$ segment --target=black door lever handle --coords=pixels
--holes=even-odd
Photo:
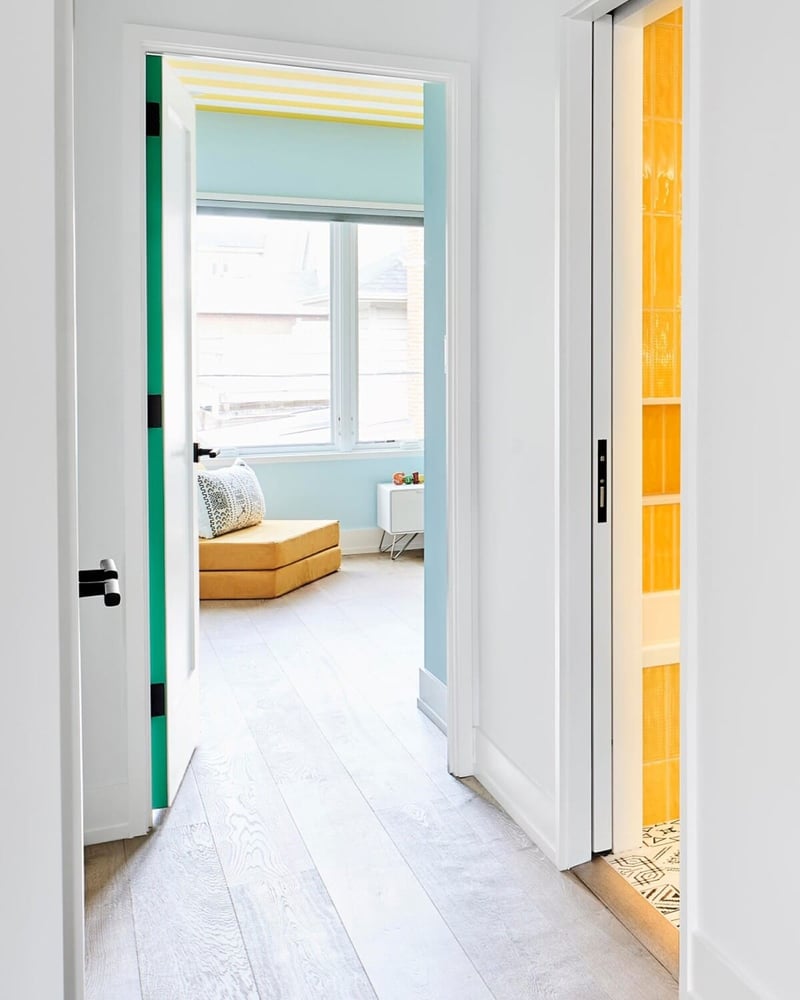
[[[193,448],[193,459],[194,463],[199,462],[200,458],[206,456],[210,458],[216,458],[219,454],[219,449],[215,448],[206,448],[200,447],[198,443],[194,441]]]
[[[110,559],[101,559],[99,569],[79,571],[79,598],[99,596],[103,596],[105,606],[118,606],[121,602],[121,595],[119,585],[119,575],[114,561]]]

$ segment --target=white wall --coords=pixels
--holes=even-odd
[[[797,318],[799,203],[796,193],[800,143],[797,115],[800,69],[796,54],[800,10],[792,0],[779,0],[754,6],[741,0],[689,0],[686,44],[690,50],[687,165],[686,217],[695,210],[697,246],[686,263],[688,320],[684,366],[692,377],[683,414],[687,448],[684,479],[697,505],[684,504],[683,632],[687,632],[682,658],[691,673],[684,790],[690,810],[689,849],[691,906],[688,933],[690,986],[696,998],[787,998],[797,996],[797,945],[800,940],[800,869],[794,862],[794,832],[800,827],[797,632],[800,597],[800,465],[798,461],[800,349]]]
[[[552,857],[555,853],[556,623],[556,522],[555,495],[557,166],[556,141],[559,38],[555,4],[496,0],[481,4],[479,194],[479,343],[478,347],[480,564],[480,702],[477,773],[515,813]]]
[[[75,529],[73,331],[70,317],[69,188],[71,184],[68,7],[50,0],[32,0],[16,7],[5,27],[0,83],[7,94],[15,93],[26,79],[26,100],[8,100],[4,120],[5,147],[0,162],[0,183],[7,194],[4,207],[5,238],[0,251],[0,321],[6,358],[0,374],[0,396],[10,430],[27,445],[25,455],[7,458],[0,498],[0,521],[4,526],[0,581],[3,695],[0,699],[0,869],[3,873],[0,907],[0,993],[35,1000],[80,997],[82,924],[79,888],[82,881],[80,830],[68,814],[79,820],[79,786],[69,787],[76,774],[78,736],[63,708],[77,692],[77,542]]]

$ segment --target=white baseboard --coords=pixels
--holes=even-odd
[[[476,759],[475,776],[554,864],[557,864],[555,828],[556,810],[554,799],[526,776],[479,728],[476,732]]]
[[[446,720],[447,716],[447,687],[443,682],[423,668],[419,668],[419,695],[417,699],[417,706],[446,736],[447,732]]]
[[[764,989],[747,983],[743,974],[728,957],[724,955],[703,935],[695,932],[691,937],[688,950],[691,968],[689,978],[692,983],[691,997],[695,1000],[717,1000],[722,997],[726,1000],[778,1000],[775,996]]]
[[[382,532],[380,528],[363,528],[361,529],[341,529],[340,534],[340,545],[343,555],[351,555],[373,553],[378,553]],[[419,534],[409,546],[409,549],[423,549],[424,541],[423,534]]]

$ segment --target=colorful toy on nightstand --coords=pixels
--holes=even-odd
[[[393,474],[392,480],[395,485],[403,485],[420,484],[424,483],[424,474],[415,471],[412,473],[397,472]]]

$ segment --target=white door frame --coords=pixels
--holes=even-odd
[[[562,23],[561,182],[561,308],[560,377],[561,411],[559,472],[561,485],[561,581],[560,720],[559,752],[562,799],[559,805],[561,867],[570,867],[591,857],[592,800],[591,785],[591,700],[592,579],[589,538],[591,534],[594,456],[590,451],[591,437],[592,362],[591,348],[593,185],[592,101],[593,89],[592,40],[593,24],[624,5],[618,0],[587,0],[574,6],[565,1]],[[694,257],[691,222],[694,157],[691,79],[687,68],[684,81],[684,116],[687,122],[684,164],[685,211],[688,207],[689,227],[684,226],[684,272]],[[695,317],[685,307],[689,351],[683,355],[683,371],[694,385],[692,343]],[[677,6],[674,0],[655,0],[655,5],[635,0],[626,6],[626,17],[649,8],[650,13]],[[695,429],[691,410],[682,423],[683,442],[692,454]],[[690,684],[691,663],[682,652],[682,680]],[[689,19],[693,0],[684,0],[685,22]],[[682,582],[686,575],[687,553],[682,551]],[[684,594],[682,598],[682,619],[689,620]],[[687,812],[684,795],[682,817]]]
[[[593,189],[592,104],[593,84],[592,23],[622,6],[619,0],[563,0],[560,123],[560,250],[559,435],[560,555],[559,606],[560,618],[558,748],[558,866],[566,869],[590,860],[592,853],[592,656],[592,584],[591,547],[593,464],[591,429],[592,217]],[[682,347],[682,493],[687,509],[682,517],[681,572],[681,817],[684,830],[681,847],[681,996],[686,996],[686,973],[695,911],[694,838],[692,823],[696,793],[692,762],[697,730],[696,704],[691,694],[695,686],[697,567],[695,521],[697,430],[697,215],[696,192],[698,168],[697,67],[693,40],[698,14],[695,0],[684,0],[683,260]]]
[[[142,622],[142,629],[126,629],[129,696],[129,769],[132,793],[143,832],[149,825],[150,752],[149,687],[149,653],[146,642],[147,602],[146,395],[144,113],[145,53],[191,55],[281,63],[444,83],[447,92],[447,312],[445,362],[447,385],[446,411],[448,563],[447,627],[447,730],[449,771],[460,776],[474,772],[474,742],[477,652],[475,553],[477,537],[475,490],[474,373],[472,214],[472,174],[473,140],[471,72],[468,64],[446,61],[143,25],[126,25],[123,41],[122,144],[124,167],[120,194],[124,207],[124,231],[130,237],[120,249],[125,265],[123,344],[128,375],[124,401],[123,446],[126,457],[126,544],[128,551],[128,611]],[[131,574],[130,566],[141,567],[141,573]],[[132,579],[140,581],[135,594]]]

